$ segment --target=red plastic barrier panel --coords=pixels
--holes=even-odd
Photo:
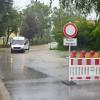
[[[86,63],[87,65],[91,65],[91,59],[87,59]]]
[[[82,65],[82,59],[78,59],[78,65]]]
[[[99,59],[95,59],[95,65],[99,65],[99,61],[100,61]]]
[[[71,59],[71,65],[73,65],[73,59]]]

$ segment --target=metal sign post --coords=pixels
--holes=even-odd
[[[69,60],[70,58],[71,50],[71,46],[77,46],[77,39],[72,38],[75,37],[77,33],[78,29],[77,31],[77,28],[74,23],[70,22],[68,23],[64,26],[63,31],[65,36],[69,38],[65,39],[64,40],[64,44],[65,46],[69,46]],[[69,73],[70,71],[70,59],[69,61]],[[70,80],[69,81],[70,83]]]
[[[68,37],[69,39],[69,40],[74,37],[76,36],[77,32],[77,28],[74,23],[70,22],[68,23],[64,26],[63,32],[64,30],[64,35]],[[71,46],[68,42],[69,48],[69,56],[70,58]]]
[[[70,59],[71,50],[71,46],[69,46],[69,57]]]
[[[64,27],[63,31],[65,36],[67,36],[69,40],[73,39],[73,37],[75,37],[77,33],[78,30],[77,29],[76,25],[74,23],[70,22],[68,23],[64,26]],[[71,46],[72,46],[74,45],[70,45],[68,42],[69,48],[69,56],[70,58]],[[76,46],[75,44],[74,46]],[[71,42],[71,44],[72,44],[72,43]]]

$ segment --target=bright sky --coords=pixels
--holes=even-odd
[[[30,4],[30,1],[32,0],[14,0],[14,7],[18,9],[19,10],[23,9],[24,8],[29,4]],[[56,5],[56,8],[59,4],[59,0],[54,0],[53,4],[52,5],[54,8]],[[44,3],[49,5],[50,1],[51,0],[39,0],[37,1],[43,2],[44,2]]]

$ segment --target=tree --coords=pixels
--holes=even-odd
[[[36,26],[38,30],[37,29],[35,33],[34,31],[35,34],[38,33],[37,35],[41,37],[45,34],[46,34],[50,33],[48,32],[50,28],[50,16],[49,18],[50,13],[50,9],[47,4],[46,6],[44,3],[40,3],[39,1],[34,1],[34,3],[33,3],[27,7],[28,8],[23,11],[26,17],[30,15],[30,16],[34,18],[35,23],[33,23],[37,25]],[[24,27],[24,23],[26,27],[26,24],[24,22],[23,25]],[[34,24],[33,28],[36,29]],[[26,33],[29,34],[29,33],[30,32]],[[30,36],[31,38],[33,37],[31,36]],[[27,29],[28,28],[30,27],[27,27]],[[29,24],[31,23],[27,23]],[[29,26],[31,25],[27,25]]]
[[[89,14],[90,14],[94,9],[96,13],[99,18],[100,18],[100,0],[62,0],[63,7],[68,8],[72,5],[74,5],[76,9],[78,9],[81,13],[86,15]]]
[[[32,39],[30,38],[34,37],[35,34],[37,34],[37,25],[36,20],[34,16],[28,15],[25,20],[21,27],[20,35],[24,36],[29,39]]]
[[[11,32],[13,32],[17,31],[18,28],[18,24],[16,23],[18,23],[16,19],[17,19],[18,15],[17,17],[18,13],[16,10],[14,10],[12,6],[13,0],[0,0],[0,36],[7,36],[7,38],[6,45],[8,42],[9,36]]]
[[[9,21],[8,16],[8,15],[10,11],[12,8],[12,0],[0,0],[0,36],[5,35],[7,27],[7,24],[6,26],[8,19]]]
[[[70,16],[66,14],[68,13],[66,13],[60,9],[56,9],[56,11],[54,13],[52,18],[53,18],[54,25],[53,32],[55,36],[55,38],[58,43],[58,49],[62,49],[62,48],[64,49],[65,47],[63,45],[63,38],[65,37],[63,33],[63,28],[65,24],[71,21],[71,22],[75,23],[78,29],[78,34],[76,36],[78,40],[78,46],[74,48],[81,49],[89,49],[87,50],[92,49],[96,48],[95,49],[95,50],[99,49],[99,46],[96,45],[99,45],[100,41],[99,37],[100,33],[99,29],[100,27],[99,28],[100,23],[97,24],[99,25],[96,25],[87,21],[85,18],[77,16]]]
[[[7,26],[7,33],[6,31],[7,35],[7,39],[6,44],[7,45],[9,38],[9,37],[12,32],[16,34],[17,36],[18,29],[20,26],[21,21],[20,14],[21,13],[17,13],[19,12],[13,8],[9,11],[7,18],[8,18],[8,20],[5,26]]]
[[[56,42],[58,42],[58,47],[62,47],[63,45],[62,46],[63,42],[63,37],[64,39],[63,31],[63,27],[67,22],[66,23],[67,20],[70,16],[62,9],[60,9],[54,8],[52,16],[53,25],[54,25],[52,32],[54,34]]]
[[[100,41],[100,22],[96,22],[95,26],[91,33],[91,37],[90,40],[91,38],[90,47],[95,50],[100,50],[100,45],[99,47]]]

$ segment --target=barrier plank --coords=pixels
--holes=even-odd
[[[69,63],[69,80],[100,80],[100,58],[69,58],[69,61],[72,63]]]

